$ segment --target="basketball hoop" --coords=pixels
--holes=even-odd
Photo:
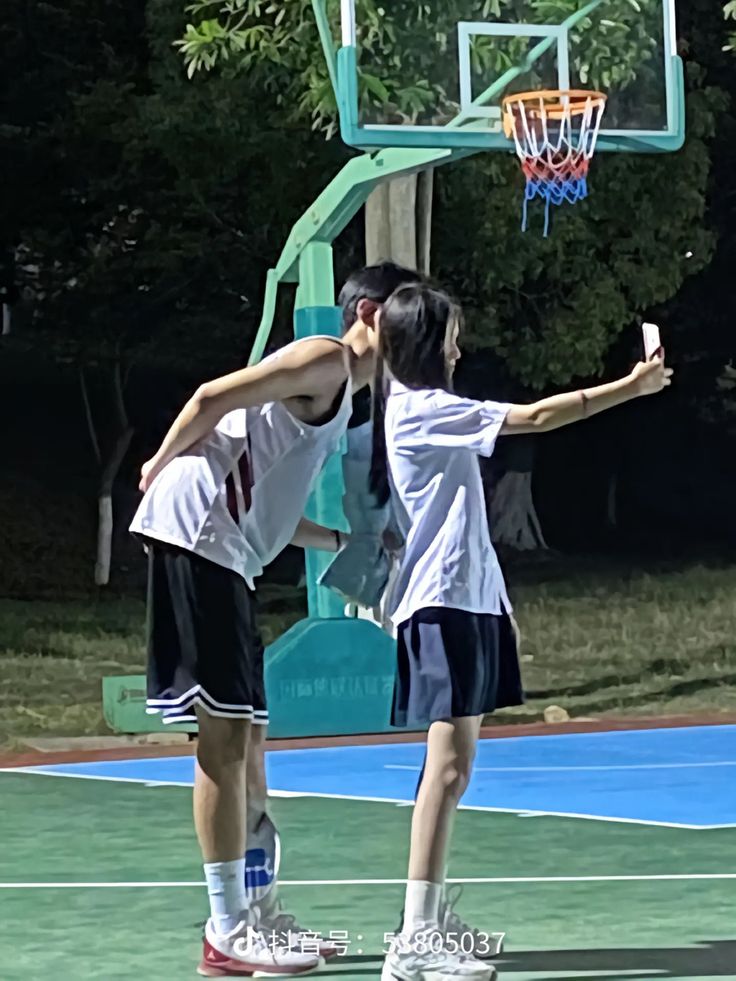
[[[594,152],[606,101],[604,93],[582,90],[545,90],[511,95],[503,99],[503,124],[507,138],[513,138],[526,182],[522,229],[527,230],[528,203],[538,197],[545,201],[545,238],[549,229],[550,206],[566,202],[574,204],[588,196],[587,174]]]

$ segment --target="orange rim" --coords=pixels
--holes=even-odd
[[[604,93],[594,90],[538,90],[513,94],[505,97],[502,101],[505,134],[509,139],[513,135],[518,117],[513,108],[521,103],[534,119],[545,117],[556,121],[569,114],[573,116],[582,115],[591,104],[594,108],[604,108],[608,97]]]

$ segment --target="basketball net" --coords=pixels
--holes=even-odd
[[[523,211],[522,230],[527,228],[529,202],[539,198],[545,202],[545,217],[544,236],[548,236],[551,205],[575,204],[588,196],[587,178],[590,162],[593,156],[607,97],[600,92],[581,90],[546,90],[509,95],[503,101],[503,120],[506,137],[513,138],[526,183]]]

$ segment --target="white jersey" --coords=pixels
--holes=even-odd
[[[503,404],[465,399],[437,389],[412,390],[394,381],[391,385],[386,407],[386,439],[390,482],[396,505],[396,516],[407,541],[388,605],[393,623],[398,626],[424,607],[449,607],[475,613],[500,614],[511,609],[501,570],[490,539],[478,455],[490,456],[510,406]]]
[[[338,449],[353,409],[350,376],[331,420],[316,426],[298,420],[280,401],[227,413],[208,436],[169,463],[156,478],[144,497],[130,527],[132,533],[183,548],[242,575],[252,588],[254,579],[292,540],[313,486],[327,458]],[[280,357],[286,347],[269,358]]]

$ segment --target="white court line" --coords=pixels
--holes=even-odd
[[[458,809],[476,812],[510,814],[527,817],[553,817],[675,829],[699,831],[722,830],[736,828],[736,823],[731,823],[707,825],[670,822],[573,812],[544,810],[531,810],[527,808],[498,807],[460,804]],[[92,774],[80,774],[72,772],[58,772],[31,767],[18,767],[14,768],[0,768],[0,772],[17,773],[25,773],[34,775],[138,784],[150,787],[171,786],[191,788],[192,782],[161,781],[157,782],[142,778],[99,776]],[[287,791],[270,789],[268,795],[277,798],[300,798],[342,800],[358,802],[383,803],[399,806],[413,806],[415,800],[383,797],[312,792],[314,791]]]
[[[628,882],[715,881],[736,880],[736,873],[694,873],[688,874],[568,876],[490,877],[455,877],[446,879],[449,884],[477,885],[562,884]],[[166,888],[204,888],[207,884],[202,881],[159,881],[79,882],[0,882],[0,889],[10,890],[25,889],[65,889]],[[286,887],[406,886],[406,879],[397,878],[365,879],[343,879],[280,880],[280,885]]]
[[[700,831],[707,830],[719,830],[736,828],[736,823],[707,825],[659,821],[643,819],[572,812],[545,810],[533,810],[521,807],[504,807],[469,805],[460,803],[458,810],[488,813],[510,814],[527,817],[554,817],[635,825],[661,827],[672,829]],[[328,799],[376,803],[389,803],[400,807],[413,806],[415,800],[328,793],[269,790],[269,795],[275,797],[298,797]]]
[[[518,767],[493,767],[475,766],[472,772],[513,773],[540,772],[573,772],[577,771],[594,772],[598,771],[661,770],[718,767],[736,767],[736,761],[707,761],[705,762],[643,764],[630,764],[590,766],[540,766]],[[383,769],[420,772],[422,768],[418,766],[385,764]]]
[[[0,773],[21,773],[42,776],[87,780],[96,780],[143,785],[147,787],[159,787],[167,786],[193,788],[193,782],[171,781],[156,781],[146,778],[118,777],[70,772],[60,772],[34,767],[16,767],[12,768],[0,768]],[[320,798],[407,805],[413,806],[414,800],[400,800],[396,798],[370,797],[347,795],[340,795],[307,791],[290,791],[269,789],[269,796],[281,798]]]
[[[10,768],[0,768],[0,773],[20,773],[54,777],[88,780],[98,780],[108,782],[114,782],[140,784],[151,787],[166,786],[186,787],[190,789],[193,785],[192,781],[187,782],[177,781],[158,781],[147,778],[117,777],[93,774],[70,772],[59,772],[36,767],[12,767]]]

